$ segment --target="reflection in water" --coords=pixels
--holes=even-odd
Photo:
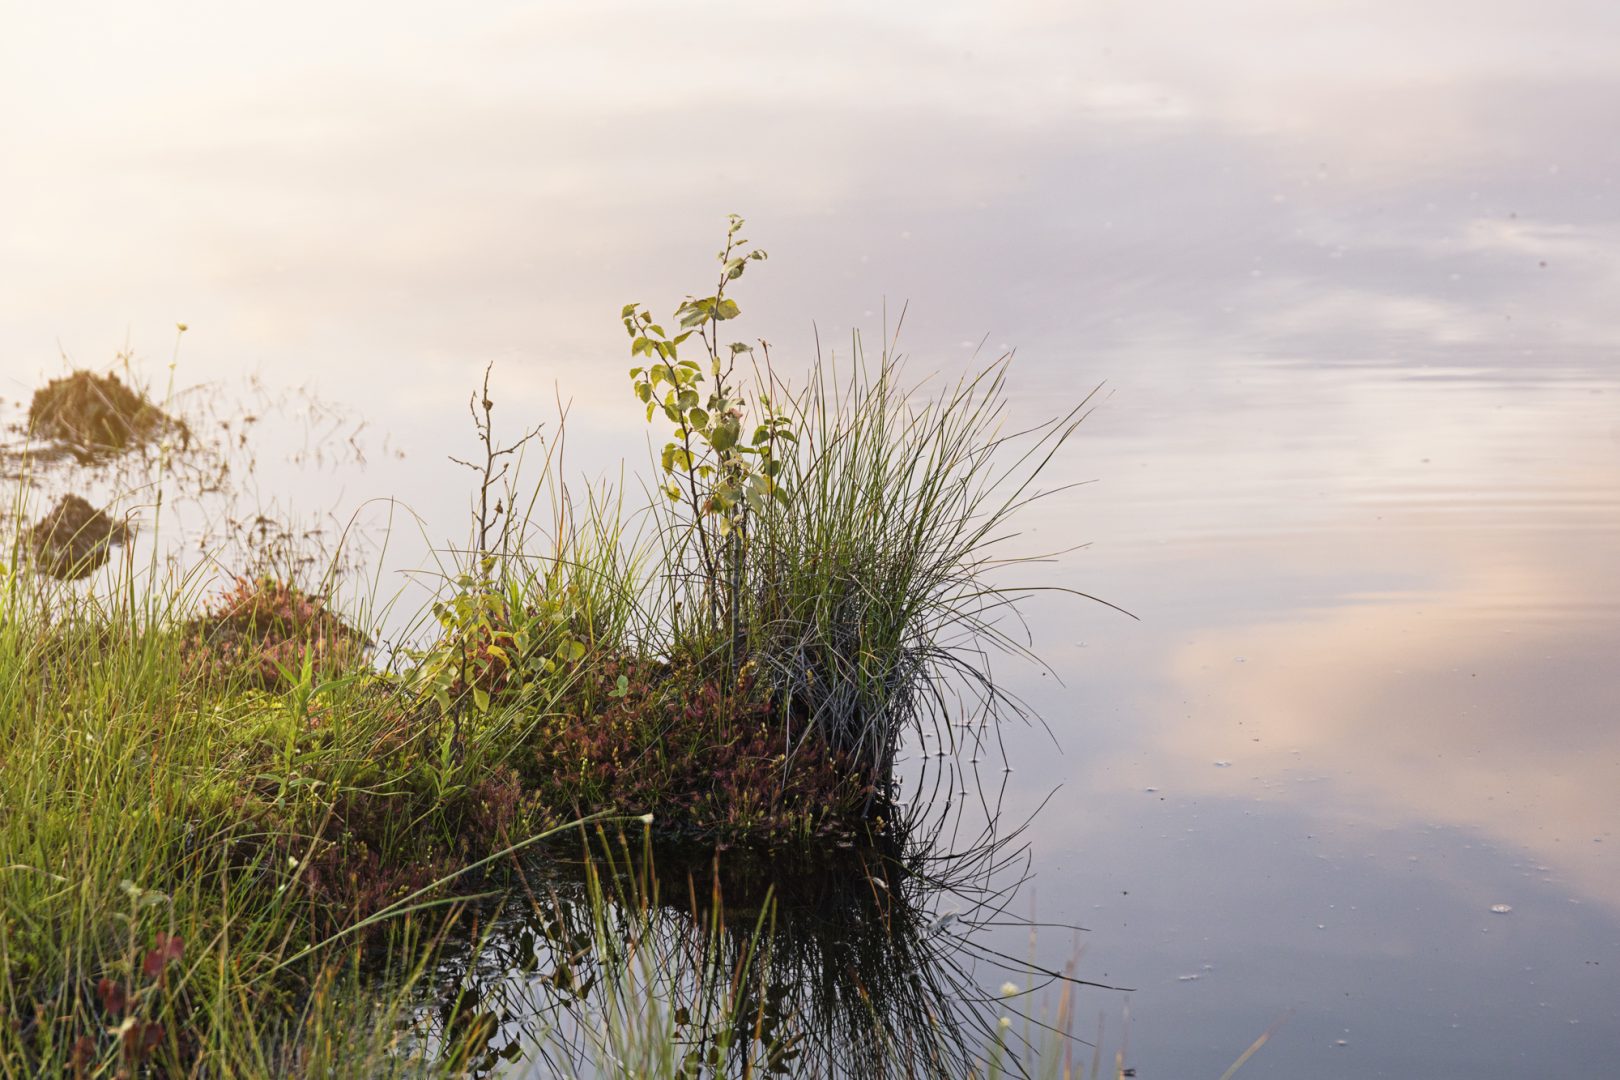
[[[557,386],[577,403],[570,437],[591,472],[638,453],[643,434],[625,407],[619,305],[678,290],[724,212],[747,212],[775,257],[748,319],[786,358],[811,352],[813,318],[829,342],[880,321],[881,299],[913,301],[907,339],[919,365],[947,368],[985,335],[1019,347],[1019,385],[1046,404],[1106,377],[1113,394],[1076,445],[1075,478],[1103,481],[1042,524],[1035,548],[1096,541],[1053,575],[1140,613],[1140,624],[1073,607],[1034,620],[1037,647],[1069,688],[1021,687],[1059,737],[1008,735],[1029,800],[1066,785],[1034,834],[1042,913],[1094,925],[1087,967],[1139,985],[1132,1040],[1144,1076],[1214,1075],[1285,1005],[1301,1007],[1248,1073],[1318,1077],[1604,1075],[1619,1039],[1620,749],[1615,745],[1620,354],[1620,151],[1615,47],[1620,6],[1595,0],[1387,0],[1321,5],[1275,1],[767,6],[720,1],[705,20],[649,0],[461,7],[402,2],[383,20],[361,5],[175,6],[157,0],[84,19],[74,4],[28,5],[0,40],[0,134],[20,148],[0,169],[8,258],[0,267],[0,344],[13,396],[37,388],[60,343],[85,363],[125,338],[154,351],[180,317],[194,325],[179,375],[211,379],[261,366],[354,402],[413,454],[407,468],[374,467],[371,492],[409,492],[434,537],[459,537],[463,508],[441,414],[492,358],[540,416]],[[725,142],[691,138],[691,116],[725,116]],[[265,491],[337,486],[291,469]]]
[[[1134,554],[1128,575],[1152,568],[1135,601],[1158,631],[1151,671],[1138,671],[1137,698],[1156,688],[1131,750],[1143,764],[1105,776],[1118,760],[1093,767],[1099,784],[1135,783],[1278,803],[1300,798],[1329,820],[1361,815],[1385,827],[1439,823],[1470,827],[1556,868],[1587,895],[1620,910],[1620,852],[1611,841],[1620,779],[1620,687],[1610,675],[1620,636],[1620,567],[1612,557],[1620,520],[1619,482],[1606,401],[1620,386],[1611,376],[1543,378],[1533,386],[1483,376],[1403,379],[1383,370],[1271,382],[1249,373],[1253,399],[1196,450],[1206,469],[1228,478],[1202,502],[1172,502],[1152,486],[1197,464],[1173,435],[1155,447],[1159,478],[1123,496],[1148,505],[1128,515],[1141,527],[1194,538]],[[1259,414],[1275,417],[1262,435],[1237,434]],[[1323,778],[1304,792],[1300,777]]]
[[[482,929],[478,942],[449,950],[435,978],[441,998],[429,1018],[438,1045],[458,1045],[473,1072],[513,1063],[551,1075],[631,1074],[762,1075],[875,1077],[969,1076],[1001,1038],[1011,1061],[1039,1048],[1015,1044],[997,1023],[1002,1016],[1032,1015],[1051,1002],[1043,989],[1058,985],[1056,1030],[1066,1030],[1072,988],[1092,984],[997,953],[981,942],[985,925],[1005,922],[1026,853],[997,838],[950,854],[895,842],[884,850],[848,848],[814,860],[783,860],[744,854],[638,850],[596,837],[572,860],[551,852],[520,869],[521,881]],[[984,981],[1010,979],[1019,987],[1016,999],[985,991]],[[1040,1040],[1062,1052],[1060,1036]]]
[[[1296,1010],[1262,1058],[1281,1075],[1521,1076],[1553,1061],[1574,1075],[1603,1075],[1620,1023],[1613,971],[1620,945],[1620,749],[1613,720],[1620,703],[1612,657],[1620,642],[1620,580],[1613,554],[1620,531],[1612,369],[1350,366],[1228,359],[1210,381],[1233,390],[1219,415],[1194,415],[1180,404],[1091,444],[1097,473],[1130,481],[1098,487],[1090,502],[1106,520],[1130,524],[1133,543],[1088,559],[1087,579],[1102,578],[1144,618],[1124,630],[1078,621],[1058,670],[1084,670],[1060,733],[1093,751],[1084,762],[1029,766],[1040,782],[1079,777],[1081,814],[1036,822],[1041,878],[1093,899],[1094,971],[1131,973],[1139,1064],[1165,1075],[1188,1075],[1226,1033]],[[1064,697],[1035,696],[1043,715],[1063,717]]]
[[[345,578],[366,563],[378,513],[333,504],[319,511],[304,502],[314,477],[358,472],[367,462],[366,422],[352,411],[325,401],[305,388],[270,387],[254,377],[242,385],[202,384],[181,392],[145,384],[128,352],[119,355],[110,373],[81,368],[47,382],[13,410],[0,409],[0,476],[12,486],[0,509],[0,524],[23,518],[22,548],[46,574],[71,581],[90,577],[108,563],[112,548],[138,545],[132,565],[159,565],[176,574],[212,566],[224,580],[266,574],[311,585],[324,575]],[[289,466],[301,480],[292,491],[266,492],[265,475]]]
[[[1429,542],[1446,553],[1452,568],[1444,587],[1387,595],[1203,634],[1173,656],[1173,676],[1207,705],[1193,722],[1164,732],[1177,751],[1167,762],[1167,782],[1209,787],[1206,761],[1227,757],[1241,766],[1241,778],[1263,778],[1260,794],[1285,797],[1289,773],[1329,763],[1339,797],[1368,802],[1374,818],[1392,826],[1415,820],[1472,826],[1560,868],[1585,893],[1620,911],[1620,852],[1603,847],[1614,831],[1615,790],[1620,783],[1620,684],[1593,676],[1609,669],[1620,642],[1620,628],[1591,595],[1613,596],[1620,587],[1608,557],[1573,535],[1522,563],[1501,545],[1481,552],[1474,535],[1432,530]]]

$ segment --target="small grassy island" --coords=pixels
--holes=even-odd
[[[470,543],[450,556],[436,601],[412,621],[375,603],[341,611],[329,578],[243,566],[223,590],[155,555],[138,567],[132,506],[68,495],[41,513],[29,492],[35,470],[134,462],[158,479],[205,444],[199,428],[115,376],[78,372],[39,391],[25,446],[2,459],[17,488],[0,599],[0,1076],[451,1075],[473,1070],[475,1037],[449,1023],[428,1043],[411,1035],[412,998],[457,922],[476,926],[476,896],[510,888],[518,856],[585,823],[650,833],[653,842],[815,860],[830,851],[893,852],[924,811],[896,771],[903,744],[945,757],[991,738],[1006,701],[983,663],[988,647],[1022,651],[1000,622],[1020,596],[992,579],[1009,517],[1039,493],[1034,481],[1079,422],[1084,404],[1033,430],[1003,432],[1005,360],[936,391],[905,384],[889,347],[876,363],[816,364],[796,388],[773,369],[768,346],[726,340],[739,308],[727,291],[764,253],[748,245],[733,218],[713,291],[680,304],[666,325],[638,304],[624,306],[634,404],[659,434],[647,509],[627,514],[623,496],[599,489],[573,497],[558,477],[560,432],[498,438],[488,376],[470,403],[478,440]]]

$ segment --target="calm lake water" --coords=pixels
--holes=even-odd
[[[1287,1017],[1244,1077],[1609,1075],[1620,1035],[1620,438],[1620,7],[1582,0],[1332,4],[1185,3],[835,4],[796,9],[710,4],[279,5],[252,15],[228,6],[63,4],[9,11],[0,41],[1,377],[11,399],[73,361],[100,367],[127,342],[160,382],[180,320],[179,383],[305,385],[367,417],[373,436],[364,472],[263,462],[261,489],[306,512],[400,495],[435,542],[465,537],[466,476],[444,460],[472,446],[460,405],[487,362],[512,429],[570,398],[570,469],[609,477],[646,439],[629,390],[617,308],[631,299],[666,308],[706,284],[727,211],[772,255],[738,289],[746,332],[769,337],[781,369],[863,327],[871,341],[909,300],[902,341],[919,376],[1015,345],[1014,413],[1044,417],[1103,383],[1098,406],[1057,468],[1087,485],[1031,510],[1021,551],[1091,545],[1019,579],[1086,590],[1136,613],[1047,596],[1029,607],[1034,642],[1053,674],[1003,663],[1001,673],[1050,726],[1012,732],[1009,815],[1048,802],[1031,827],[1035,877],[1017,903],[1040,920],[1086,925],[1080,977],[1131,986],[1128,1061],[1145,1078],[1215,1077],[1281,1015]],[[1102,1013],[1118,1046],[1123,995],[1087,990],[1080,1028]],[[384,587],[423,556],[406,528],[388,548]],[[1038,938],[1041,961],[1060,967],[1074,946],[1063,932]],[[1021,955],[1026,932],[1008,928],[1000,945]]]

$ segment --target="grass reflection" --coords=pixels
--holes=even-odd
[[[982,942],[986,926],[1008,920],[1008,903],[1021,880],[1022,850],[988,834],[964,853],[941,857],[932,846],[896,837],[878,847],[836,849],[826,857],[781,859],[709,850],[671,850],[597,832],[571,851],[553,850],[520,866],[516,888],[459,947],[449,947],[434,981],[443,992],[423,1014],[431,1042],[475,1076],[521,1063],[520,1073],[571,1076],[970,1076],[1024,1069],[1038,1048],[1064,1057],[1070,989],[1089,984],[998,953]],[[1059,1016],[1041,1021],[1019,1014],[1052,982],[1062,986]],[[1001,983],[1017,988],[1017,998],[984,989]],[[1021,1035],[1013,1039],[1003,1017],[1017,1017]]]

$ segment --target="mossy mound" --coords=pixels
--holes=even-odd
[[[108,561],[111,547],[127,540],[130,531],[126,525],[112,519],[79,495],[71,494],[66,496],[43,518],[29,530],[28,541],[33,560],[42,572],[61,580],[79,580],[88,576]]]
[[[723,680],[653,662],[625,658],[604,661],[579,671],[570,694],[539,722],[527,746],[511,759],[526,792],[556,815],[547,825],[600,812],[653,813],[661,837],[743,844],[790,845],[795,841],[837,841],[865,831],[882,812],[881,801],[854,761],[828,746],[815,731],[802,729],[791,747],[785,739],[779,705],[746,674],[735,680]]]
[[[52,381],[34,393],[28,413],[28,425],[33,437],[55,443],[84,463],[103,460],[150,444],[170,432],[178,434],[183,442],[189,442],[189,432],[184,423],[168,415],[137,390],[125,385],[115,374],[98,375],[82,369]]]
[[[270,578],[240,578],[210,605],[205,614],[186,624],[184,654],[190,673],[205,679],[241,679],[246,685],[272,691],[285,690],[301,671],[307,654],[316,678],[327,677],[350,668],[362,659],[371,642],[364,634],[327,609],[325,597],[303,591],[297,586]]]

